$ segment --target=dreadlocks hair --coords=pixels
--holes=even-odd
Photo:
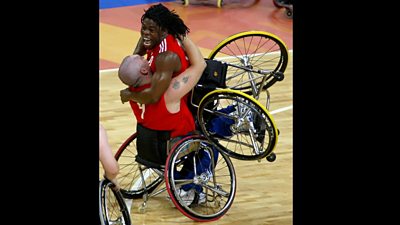
[[[190,31],[190,29],[186,26],[181,18],[176,14],[175,10],[170,10],[160,3],[156,5],[153,5],[146,10],[145,11],[141,18],[141,23],[146,18],[153,20],[156,24],[162,28],[166,29],[168,33],[179,39],[184,38]]]

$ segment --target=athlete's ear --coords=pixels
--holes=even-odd
[[[140,71],[142,75],[147,75],[149,71],[147,67],[141,67]]]
[[[140,72],[142,76],[145,76],[149,74],[150,70],[150,65],[148,64],[149,62],[142,57],[141,59],[142,59],[141,63]]]

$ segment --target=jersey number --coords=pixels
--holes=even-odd
[[[137,103],[138,107],[138,108],[142,110],[141,117],[141,119],[144,119],[145,108],[145,104],[143,104]]]

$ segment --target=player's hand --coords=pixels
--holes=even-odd
[[[127,88],[120,91],[120,97],[121,101],[123,104],[128,101],[130,100],[131,92],[129,89],[130,88]]]
[[[116,177],[113,179],[111,179],[107,178],[105,174],[104,173],[104,178],[111,181],[113,184],[112,189],[116,191],[119,191],[120,189],[119,183]]]

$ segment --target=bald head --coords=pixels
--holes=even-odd
[[[120,65],[118,72],[119,79],[126,85],[129,86],[133,86],[135,87],[146,84],[146,83],[150,83],[149,77],[150,73],[150,68],[147,61],[142,57],[142,56],[134,54],[136,55],[130,55],[125,57]]]

